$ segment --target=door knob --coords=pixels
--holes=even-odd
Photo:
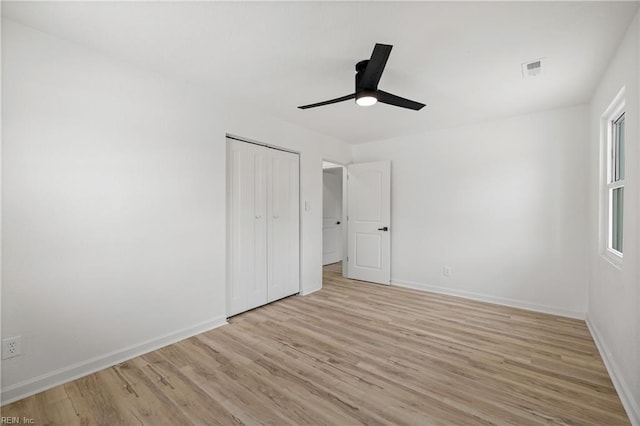
[[[377,229],[380,231],[386,231],[384,232],[388,231],[388,227],[386,225],[385,227],[379,228]]]
[[[342,222],[338,221],[337,220],[336,225],[340,225],[341,223]]]

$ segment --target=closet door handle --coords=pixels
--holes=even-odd
[[[384,232],[388,231],[388,227],[386,225],[385,227],[379,228],[377,229],[380,231],[386,231]]]
[[[341,223],[342,222],[338,221],[337,220],[336,225],[340,225]]]

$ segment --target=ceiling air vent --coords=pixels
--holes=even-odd
[[[545,61],[543,57],[542,59],[538,59],[522,64],[522,70],[523,78],[535,77],[541,75]]]

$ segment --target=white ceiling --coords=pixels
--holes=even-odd
[[[230,3],[208,2],[2,2],[3,16],[32,27],[181,80],[189,81],[209,89],[213,96],[233,97],[269,114],[354,144],[471,122],[584,103],[590,99],[593,89],[638,8],[638,2],[602,2],[346,2],[234,2]],[[395,45],[379,85],[383,90],[428,104],[419,112],[379,104],[364,109],[352,101],[303,111],[295,107],[353,93],[355,62],[369,58],[375,42]],[[547,58],[543,77],[522,79],[521,63],[538,58]]]

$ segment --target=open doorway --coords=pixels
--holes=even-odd
[[[322,230],[323,240],[322,246],[323,254],[323,267],[333,270],[342,274],[343,270],[343,259],[346,255],[346,236],[345,231],[346,227],[344,213],[346,206],[344,202],[344,167],[339,164],[323,161],[323,226]]]
[[[390,243],[391,219],[391,162],[387,160],[374,162],[351,164],[346,167],[336,163],[323,161],[323,239],[322,243],[324,271],[362,281],[389,285],[391,281],[390,271],[391,249]]]

